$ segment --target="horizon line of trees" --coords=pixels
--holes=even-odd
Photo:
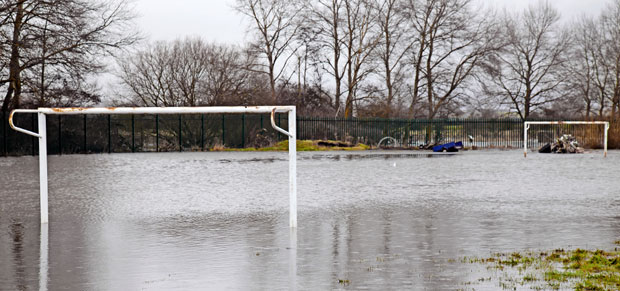
[[[131,23],[135,16],[124,0],[75,0],[53,1],[31,0],[0,0],[0,93],[4,96],[2,110],[32,106],[91,106],[102,102],[101,92],[91,80],[105,69],[105,59],[114,56],[117,76],[122,88],[113,102],[118,105],[151,106],[267,105],[272,104],[298,105],[299,114],[311,116],[424,118],[463,117],[578,117],[585,118],[620,117],[620,0],[609,0],[607,7],[598,17],[583,17],[573,22],[562,22],[558,11],[545,0],[522,11],[500,12],[477,6],[473,0],[236,0],[234,9],[250,21],[249,31],[252,38],[245,46],[216,44],[197,37],[143,44]]]

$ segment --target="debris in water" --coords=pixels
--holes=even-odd
[[[539,153],[585,153],[584,149],[580,146],[576,138],[571,135],[564,135],[553,143],[548,143],[539,149]]]
[[[346,279],[338,279],[340,285],[341,284],[345,286],[346,286],[350,284],[350,280]]]
[[[458,142],[452,142],[440,145],[435,146],[432,148],[434,152],[457,152],[464,147],[462,142],[460,141]]]

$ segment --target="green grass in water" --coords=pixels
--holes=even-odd
[[[609,252],[601,250],[592,251],[579,249],[570,251],[559,249],[549,252],[537,252],[502,254],[496,254],[489,258],[465,258],[462,262],[485,264],[490,269],[495,269],[507,276],[517,276],[508,280],[520,285],[541,283],[545,285],[532,286],[537,289],[550,290],[566,289],[567,288],[579,291],[620,290],[620,250],[616,249]],[[512,289],[516,285],[505,284],[501,287]]]

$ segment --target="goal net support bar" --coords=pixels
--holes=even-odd
[[[243,106],[229,107],[224,106],[220,107],[117,107],[95,108],[53,108],[21,109],[13,110],[9,117],[9,123],[12,129],[39,138],[39,163],[40,185],[40,214],[41,224],[49,224],[48,203],[47,148],[46,115],[73,115],[90,114],[94,115],[111,114],[223,114],[223,113],[271,114],[271,124],[274,129],[288,136],[289,140],[289,223],[291,228],[297,228],[297,194],[296,171],[296,106]],[[38,133],[15,126],[13,120],[13,115],[19,113],[38,114]],[[288,131],[277,126],[274,119],[275,113],[288,113]]]
[[[604,125],[604,156],[607,157],[608,149],[608,133],[610,126],[610,122],[598,121],[528,121],[524,123],[524,157],[527,157],[528,143],[528,130],[530,129],[530,125]]]

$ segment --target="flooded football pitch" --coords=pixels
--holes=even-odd
[[[298,154],[298,229],[292,232],[288,226],[288,162],[286,153],[235,152],[231,153],[159,153],[49,156],[50,227],[42,230],[39,223],[38,161],[36,157],[0,158],[0,290],[329,290],[333,289],[410,290],[494,290],[500,288],[496,281],[479,280],[491,276],[485,267],[461,262],[464,257],[484,257],[494,253],[564,248],[611,249],[620,237],[620,151],[611,151],[606,159],[600,151],[577,155],[553,155],[531,154],[526,160],[520,151],[473,151],[450,155],[430,155],[425,152],[396,151],[340,152],[304,152]]]

